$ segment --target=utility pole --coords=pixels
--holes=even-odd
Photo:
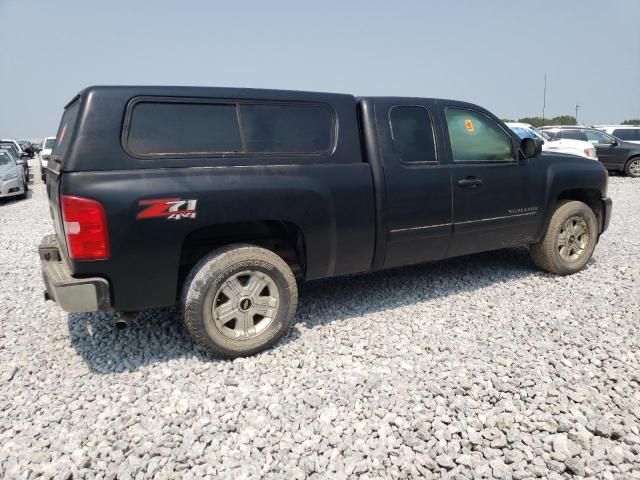
[[[578,111],[580,106],[576,101],[575,112],[575,117],[576,125],[578,125],[579,124],[578,119]]]
[[[546,100],[547,80],[547,76],[545,72],[544,78],[544,82],[543,99],[542,118],[542,125],[544,126],[545,111],[546,105]]]

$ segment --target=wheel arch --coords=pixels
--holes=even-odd
[[[557,196],[553,210],[554,212],[562,202],[569,201],[579,201],[589,206],[594,213],[598,224],[598,227],[601,231],[604,221],[604,215],[602,203],[602,197],[601,192],[597,189],[590,189],[581,188],[577,189],[569,189],[561,191]],[[545,226],[545,232],[548,227],[548,225],[551,220],[552,214],[549,217]]]
[[[189,233],[183,240],[180,251],[178,281],[176,294],[178,298],[184,282],[189,272],[198,261],[215,249],[232,244],[249,244],[261,247],[276,253],[287,263],[299,281],[304,280],[306,275],[306,243],[304,233],[299,226],[291,222],[275,220],[264,220],[266,221],[240,222],[211,225],[197,229]]]

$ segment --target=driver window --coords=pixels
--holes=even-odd
[[[461,108],[446,108],[446,118],[454,162],[475,161],[515,161],[512,139],[494,120],[478,112]]]
[[[590,143],[595,144],[602,144],[609,145],[614,142],[612,142],[612,138],[605,134],[594,130],[587,130],[586,133],[587,139]]]

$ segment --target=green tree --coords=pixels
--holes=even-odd
[[[545,118],[543,121],[542,117],[528,117],[520,118],[518,122],[530,124],[535,127],[539,127],[545,125],[576,125],[577,123],[575,117],[567,115],[562,115],[551,118]]]
[[[551,120],[553,121],[555,125],[576,125],[577,123],[576,118],[572,116],[568,115],[563,115],[555,117]]]
[[[624,120],[624,121],[620,123],[623,125],[627,125],[640,126],[640,119],[630,119],[626,120]]]

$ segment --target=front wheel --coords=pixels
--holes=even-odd
[[[596,217],[592,209],[584,203],[577,201],[566,201],[558,206],[553,215],[543,239],[538,243],[530,245],[530,252],[533,262],[541,269],[561,275],[573,274],[583,269],[593,254],[597,240],[598,230]]]
[[[626,163],[625,168],[625,174],[630,177],[636,178],[640,177],[640,157],[633,157]]]
[[[253,355],[270,347],[289,330],[293,323],[298,299],[297,283],[291,269],[283,259],[271,251],[250,245],[232,245],[217,250],[204,257],[190,272],[183,287],[182,302],[185,326],[194,342],[215,355],[230,358]]]

